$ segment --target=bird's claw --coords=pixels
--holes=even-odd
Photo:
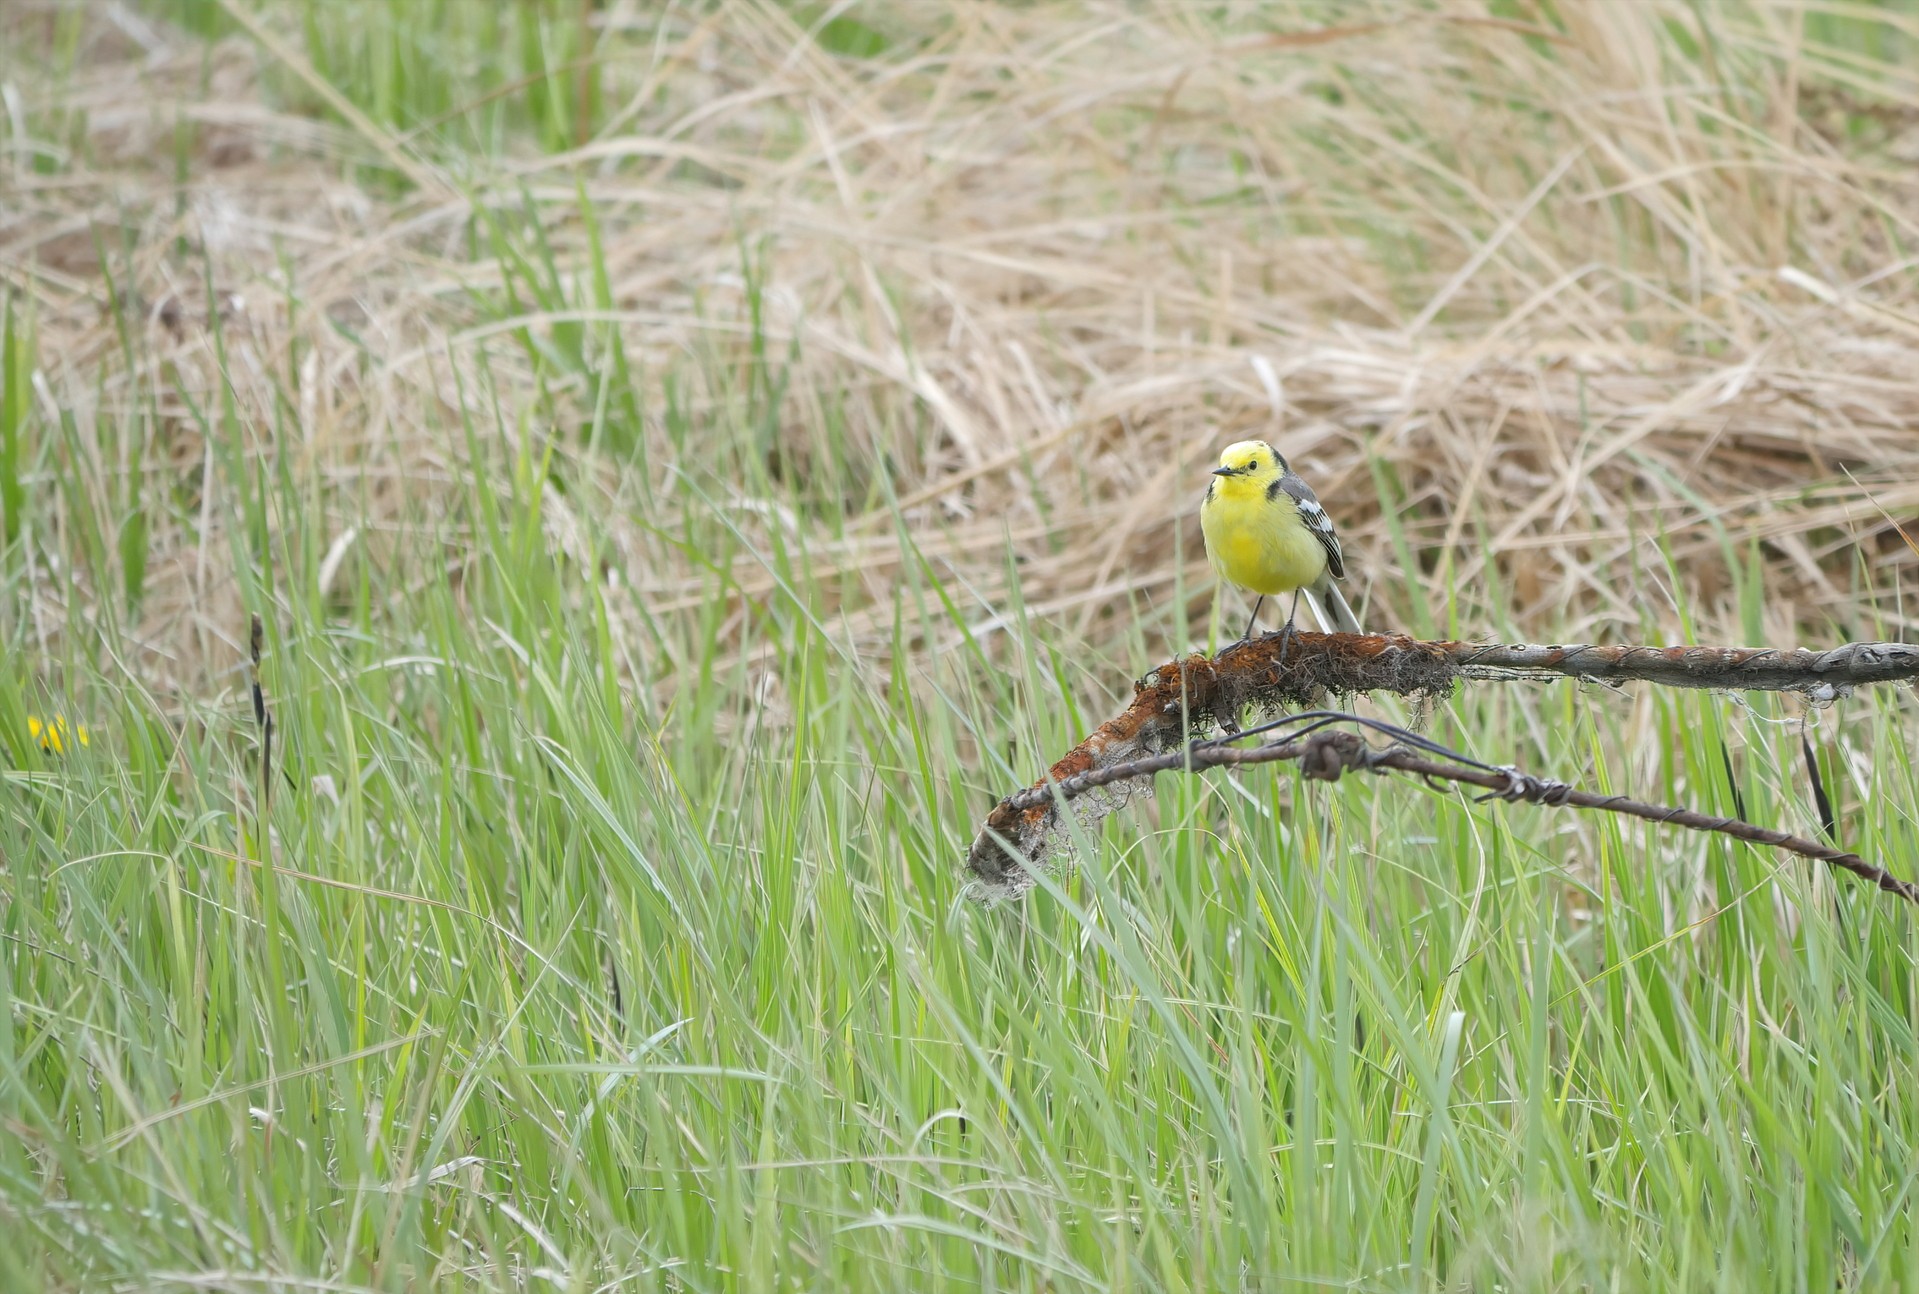
[[[1279,631],[1280,643],[1276,666],[1283,667],[1285,663],[1288,650],[1296,636],[1297,632],[1294,622],[1290,621]]]

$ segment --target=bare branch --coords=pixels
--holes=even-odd
[[[1919,646],[1884,642],[1849,644],[1826,651],[1757,649],[1692,646],[1660,648],[1642,646],[1441,644],[1464,677],[1489,679],[1570,676],[1599,681],[1644,680],[1670,686],[1769,691],[1799,691],[1817,700],[1833,699],[1862,684],[1919,680]]]
[[[1400,635],[1327,635],[1301,632],[1284,644],[1276,634],[1227,648],[1212,658],[1195,655],[1166,663],[1136,682],[1133,702],[1058,761],[1033,789],[1000,801],[968,850],[967,866],[987,895],[1019,894],[1032,883],[1027,871],[1063,847],[1055,786],[1081,785],[1070,806],[1083,825],[1091,826],[1139,789],[1137,775],[1109,775],[1114,767],[1184,768],[1193,749],[1232,750],[1188,743],[1247,714],[1276,715],[1317,707],[1327,696],[1376,691],[1436,699],[1450,694],[1461,678],[1521,680],[1571,677],[1611,683],[1637,679],[1676,686],[1801,692],[1816,702],[1830,700],[1866,683],[1919,679],[1919,646],[1887,643],[1852,644],[1823,652],[1701,647],[1656,648],[1579,645],[1491,645],[1423,641]],[[1669,821],[1707,831],[1701,823],[1722,821],[1750,832],[1765,832],[1751,825],[1643,805]],[[1802,841],[1820,852],[1806,854],[1851,870],[1856,857]],[[1264,762],[1245,750],[1205,758],[1218,763]],[[1794,837],[1766,833],[1739,837],[1789,848]],[[1876,870],[1860,873],[1887,887]]]

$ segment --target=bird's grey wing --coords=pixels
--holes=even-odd
[[[1343,579],[1345,572],[1340,545],[1333,524],[1311,489],[1301,477],[1289,471],[1282,475],[1270,488],[1269,492],[1283,491],[1295,501],[1301,519],[1326,551],[1329,572],[1334,579]]]

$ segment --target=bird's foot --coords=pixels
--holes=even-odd
[[[1289,619],[1279,632],[1280,642],[1277,664],[1280,668],[1284,666],[1289,649],[1297,635],[1297,631],[1294,622]]]

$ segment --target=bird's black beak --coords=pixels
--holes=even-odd
[[[1236,473],[1236,469],[1226,466],[1222,466],[1212,470],[1212,475],[1219,476],[1231,476]]]

